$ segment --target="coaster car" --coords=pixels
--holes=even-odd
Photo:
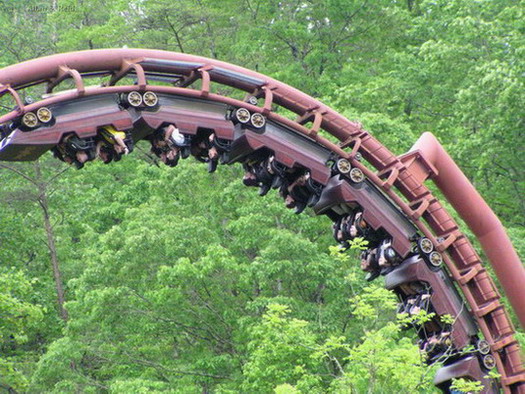
[[[30,161],[35,160],[43,154],[64,142],[75,145],[80,143],[71,137],[65,142],[65,136],[73,134],[80,139],[95,138],[99,129],[104,126],[110,124],[117,130],[127,130],[133,128],[133,122],[131,114],[119,106],[114,94],[109,95],[85,97],[47,107],[42,107],[25,113],[7,124],[0,125],[0,160],[7,161]],[[54,150],[56,155],[65,159],[65,151],[58,148]]]

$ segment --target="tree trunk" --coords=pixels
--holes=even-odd
[[[60,317],[65,321],[69,320],[67,311],[64,307],[65,299],[62,279],[55,241],[55,237],[49,214],[49,206],[47,192],[47,184],[43,181],[39,163],[38,160],[35,164],[36,179],[38,186],[39,195],[38,200],[43,212],[43,218],[47,239],[47,244],[49,251],[57,296],[57,300]]]

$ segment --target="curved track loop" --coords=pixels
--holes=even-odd
[[[296,135],[301,135],[306,145],[313,143],[330,154],[331,163],[343,158],[365,175],[368,192],[350,182],[345,175],[327,166],[315,169],[315,163],[309,166],[305,153],[282,142],[274,144],[273,156],[257,157],[258,148],[270,148],[266,135],[252,131],[242,131],[252,154],[248,159],[239,155],[229,161],[243,161],[248,174],[262,162],[265,169],[274,160],[289,173],[294,166],[308,171],[315,183],[324,189],[319,198],[310,204],[317,213],[327,213],[340,226],[351,215],[356,215],[356,210],[341,211],[343,205],[360,208],[364,219],[376,230],[390,237],[394,250],[406,261],[386,271],[386,286],[395,290],[405,306],[413,302],[417,294],[401,290],[410,275],[430,287],[433,294],[433,308],[439,315],[443,311],[458,312],[446,299],[454,299],[454,285],[460,289],[490,349],[452,357],[438,374],[435,381],[446,389],[449,378],[464,376],[483,380],[487,372],[478,356],[490,352],[501,376],[500,383],[505,392],[525,393],[525,373],[513,327],[501,303],[499,294],[470,242],[460,231],[457,224],[424,184],[411,165],[412,156],[397,157],[357,124],[350,121],[313,98],[276,80],[243,68],[219,61],[183,54],[154,50],[132,49],[107,49],[61,54],[29,61],[0,70],[0,95],[11,95],[16,105],[13,111],[0,117],[0,126],[14,123],[24,114],[44,106],[55,108],[83,97],[101,97],[136,91],[153,91],[161,97],[170,96],[224,104],[224,108],[244,108],[252,113],[260,113],[276,128],[282,127]],[[178,112],[178,126],[183,133],[198,135],[199,130],[189,118],[201,116],[201,120],[210,122],[208,128],[224,141],[235,139],[240,129],[224,123],[224,116],[199,114],[190,110],[187,117]],[[148,124],[151,130],[163,126],[162,119],[151,113],[129,112],[136,115],[122,117],[116,113],[100,113],[101,123],[84,121],[86,132],[94,134],[100,124],[112,124],[118,130],[130,129],[139,117]],[[415,242],[414,232],[430,240],[433,248],[441,254],[449,274],[436,279],[435,270],[422,269],[420,253],[408,250],[406,245]],[[1,150],[9,148],[11,128],[0,143],[0,159],[17,160],[32,160],[58,143],[64,132],[57,121],[54,135],[40,151],[31,143],[32,133],[17,133],[28,153],[23,151],[8,157],[1,157]],[[32,85],[45,84],[48,94],[68,77],[74,81],[76,89],[54,95],[34,103],[24,103],[17,92]],[[381,204],[394,207],[403,218],[410,220],[415,230],[400,231],[394,219],[390,227],[384,223],[390,219],[377,211],[378,198],[367,200],[369,194],[378,195],[388,196]],[[251,100],[242,101],[211,92],[212,83],[227,85],[244,91],[262,101],[262,106]],[[472,345],[478,338],[475,327],[454,322],[454,330],[463,329]],[[89,87],[84,84],[88,76],[108,76],[108,81],[101,86]],[[298,114],[294,122],[274,112],[279,105]],[[171,85],[149,85],[148,78],[171,78]],[[136,78],[135,85],[114,85],[127,75]],[[451,333],[456,349],[465,348],[465,340]],[[322,129],[341,141],[337,145],[321,135]],[[450,280],[449,275],[456,284],[443,287],[444,297],[438,290],[440,284]],[[362,157],[377,170],[372,171],[360,161]],[[293,190],[299,178],[290,181],[288,191]],[[383,241],[377,243],[375,251],[383,250]],[[491,393],[490,382],[484,391]],[[199,88],[189,88],[195,81]],[[456,322],[464,311],[460,309]],[[183,122],[189,124],[184,131]]]

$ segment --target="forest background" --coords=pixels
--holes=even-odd
[[[413,332],[401,332],[394,322],[396,299],[382,288],[381,280],[366,284],[355,253],[334,254],[329,220],[307,212],[296,217],[275,194],[262,199],[241,184],[242,168],[224,166],[210,176],[204,167],[187,159],[174,169],[164,167],[147,154],[147,145],[140,145],[137,151],[117,164],[91,163],[78,172],[48,155],[33,163],[0,165],[0,392],[107,393],[176,392],[185,393],[282,392],[433,392],[433,368],[424,367]],[[510,0],[288,0],[34,0],[0,2],[0,67],[45,55],[83,49],[122,47],[156,48],[212,57],[259,71],[298,88],[362,124],[395,153],[404,153],[424,131],[433,131],[502,220],[521,256],[525,258],[525,1]]]

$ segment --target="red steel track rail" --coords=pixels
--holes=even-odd
[[[18,106],[15,110],[0,117],[0,124],[4,124],[26,112],[45,105],[63,102],[81,97],[140,89],[189,97],[204,98],[257,112],[306,136],[340,156],[349,160],[353,166],[361,169],[368,179],[387,195],[443,255],[448,271],[462,291],[485,338],[489,343],[501,377],[501,384],[505,392],[525,393],[525,371],[520,355],[520,349],[514,337],[514,329],[500,300],[500,295],[472,245],[460,231],[458,225],[423,183],[430,176],[463,218],[480,241],[523,326],[525,327],[525,271],[497,218],[439,144],[428,134],[407,154],[398,158],[358,124],[350,121],[317,100],[283,83],[244,68],[215,60],[184,54],[156,50],[134,49],[105,49],[53,55],[0,69],[0,95],[10,94]],[[17,91],[29,86],[46,83],[48,93],[66,78],[72,78],[77,89],[24,106]],[[264,99],[262,107],[213,93],[211,89],[211,82],[230,86]],[[180,78],[179,86],[164,86],[148,85],[146,74],[153,72],[176,75]],[[103,86],[90,88],[84,85],[83,74],[111,75],[109,82]],[[299,115],[295,122],[283,117],[273,110],[277,104]],[[131,71],[138,81],[135,85],[113,86]],[[373,172],[356,158],[357,152],[377,170]],[[340,140],[337,145],[321,135],[323,130]],[[200,79],[201,86],[198,90],[185,87]]]

